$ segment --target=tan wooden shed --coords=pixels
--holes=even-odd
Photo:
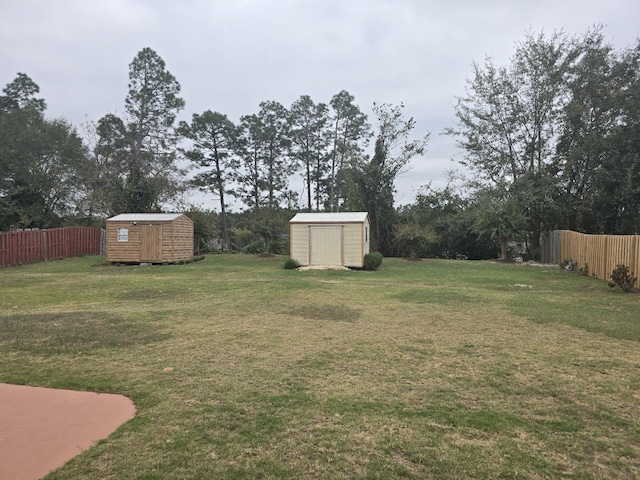
[[[109,218],[106,222],[106,260],[110,262],[135,263],[172,263],[185,260],[191,260],[194,256],[194,228],[193,221],[184,214],[154,213],[126,213]]]
[[[341,212],[337,213],[298,213],[289,221],[290,231],[290,257],[305,266],[324,265],[330,266],[337,265],[360,268],[364,266],[364,255],[369,253],[370,243],[370,225],[368,212]]]

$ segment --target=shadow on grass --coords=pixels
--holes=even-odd
[[[418,288],[408,289],[395,294],[394,298],[403,302],[419,304],[438,304],[450,306],[451,305],[487,303],[489,301],[486,297],[486,293],[476,289],[468,289],[465,291],[459,288],[425,286]]]
[[[51,354],[84,352],[102,348],[120,348],[156,342],[167,339],[169,335],[148,324],[128,318],[123,318],[112,314],[79,311],[75,312],[53,313],[12,314],[0,318],[0,349],[24,351],[34,354]]]
[[[640,321],[640,308],[634,305],[619,303],[615,303],[615,299],[608,299],[584,298],[568,296],[564,297],[557,296],[541,300],[531,300],[521,297],[516,297],[504,303],[513,314],[523,316],[538,324],[562,324],[582,329],[594,333],[603,334],[612,338],[640,342]]]
[[[287,314],[312,320],[323,321],[346,322],[350,323],[355,321],[361,317],[362,313],[359,311],[345,305],[318,304],[314,305],[306,305],[294,307],[286,311]]]

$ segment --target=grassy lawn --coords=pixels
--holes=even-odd
[[[0,270],[0,382],[125,394],[137,404],[137,417],[48,477],[54,479],[351,478],[535,479],[562,478],[593,479],[640,478],[640,296],[609,289],[605,282],[566,273],[558,268],[431,260],[416,262],[385,258],[381,271],[289,271],[281,268],[285,260],[230,254],[183,266],[123,267],[102,265],[100,257],[87,257]]]

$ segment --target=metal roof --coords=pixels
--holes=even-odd
[[[110,218],[106,221],[139,221],[143,222],[150,221],[171,221],[177,218],[183,214],[177,213],[123,213]]]
[[[291,219],[289,223],[355,223],[364,222],[368,217],[368,212],[335,212],[333,213],[298,213]]]

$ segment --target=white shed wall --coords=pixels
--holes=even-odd
[[[319,264],[320,259],[325,258],[329,259],[327,264],[336,264],[336,257],[335,252],[340,252],[341,261],[337,264],[352,267],[363,267],[365,254],[369,253],[370,237],[370,226],[368,221],[363,222],[343,223],[290,223],[290,256],[302,265]],[[324,228],[333,229],[334,234],[330,235],[331,241],[338,243],[335,245],[316,245],[313,251],[310,234],[312,228]],[[341,233],[339,237],[335,235],[336,229],[340,229]],[[316,235],[316,243],[320,237]]]
[[[310,263],[309,254],[309,226],[305,224],[290,224],[290,257],[302,265],[306,266]]]
[[[355,266],[359,267],[363,266],[363,225],[361,224],[345,224],[343,231],[344,236],[343,240],[344,248],[344,264],[347,266]]]

